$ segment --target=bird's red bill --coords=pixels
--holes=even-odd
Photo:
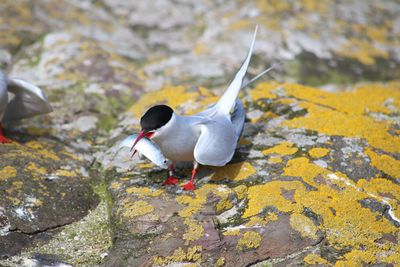
[[[143,129],[139,134],[135,141],[134,142],[130,151],[132,151],[137,143],[144,137],[146,136],[146,133]]]
[[[137,150],[134,149],[135,145],[144,137],[151,138],[154,134],[154,132],[145,132],[143,129],[139,134],[135,141],[130,150],[131,152],[133,149],[134,151],[132,155],[131,157],[132,157],[136,154]]]

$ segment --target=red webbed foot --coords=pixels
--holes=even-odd
[[[3,129],[1,121],[0,122],[0,143],[4,144],[5,143],[11,143],[11,140],[7,138],[3,135]]]
[[[182,184],[182,189],[184,190],[188,190],[193,191],[195,189],[195,185],[194,185],[193,181],[189,181],[189,182],[183,185]]]
[[[0,143],[3,144],[7,143],[11,143],[11,140],[7,138],[2,135],[0,135]]]
[[[163,186],[168,185],[176,185],[178,183],[178,179],[172,176],[169,176],[162,184]]]

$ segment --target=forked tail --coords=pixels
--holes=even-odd
[[[218,113],[223,114],[229,114],[231,110],[235,104],[235,101],[242,86],[243,80],[246,74],[249,63],[251,58],[256,37],[258,26],[256,26],[253,36],[252,42],[247,56],[244,62],[231,83],[223,95],[217,103],[216,106]]]

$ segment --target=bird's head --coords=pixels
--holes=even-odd
[[[151,138],[159,132],[171,119],[173,115],[173,109],[166,105],[157,105],[148,109],[145,113],[140,120],[141,127],[141,131],[135,141],[133,145],[131,151],[134,147],[143,137]]]

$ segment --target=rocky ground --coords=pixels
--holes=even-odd
[[[326,266],[400,266],[400,4],[396,1],[229,1],[152,1],[4,0],[0,6],[0,66],[11,75],[31,81],[44,89],[54,108],[54,113],[6,126],[6,134],[14,142],[0,145],[0,266],[105,266],[292,266],[303,265]],[[244,59],[255,24],[260,26],[255,51],[249,72],[249,78],[274,63],[281,62],[278,69],[241,94],[247,113],[244,133],[232,162],[220,168],[200,166],[195,192],[182,191],[179,186],[160,186],[167,173],[145,161],[130,158],[126,151],[118,151],[119,142],[138,129],[138,120],[145,109],[156,103],[167,103],[181,113],[193,113],[217,100]],[[191,169],[182,168],[178,173],[183,182],[187,181]]]

